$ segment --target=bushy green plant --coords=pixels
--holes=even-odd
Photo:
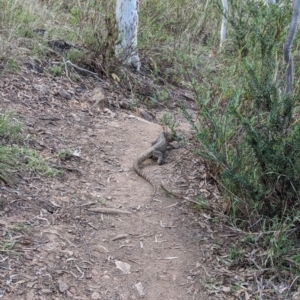
[[[57,76],[62,76],[64,72],[64,70],[62,66],[60,65],[56,65],[52,66],[50,70],[49,70],[52,75],[56,77]]]
[[[211,162],[211,168],[220,182],[220,187],[224,192],[228,200],[228,210],[241,220],[242,225],[246,221],[249,226],[262,216],[269,218],[276,216],[282,217],[291,213],[299,198],[300,184],[300,155],[300,128],[297,121],[298,117],[294,112],[297,101],[298,92],[285,96],[280,89],[284,78],[278,75],[278,63],[277,56],[285,36],[285,31],[277,29],[287,28],[290,13],[276,6],[268,7],[249,1],[244,5],[252,8],[240,20],[232,17],[230,24],[232,25],[231,39],[236,40],[235,45],[240,54],[246,47],[248,53],[231,60],[234,67],[229,67],[225,76],[232,75],[234,79],[225,87],[223,83],[217,92],[207,93],[206,99],[198,99],[201,127],[195,126],[196,136],[202,145],[198,153]],[[240,40],[241,35],[243,31],[243,47]]]
[[[1,111],[0,114],[0,181],[1,181],[11,186],[15,185],[18,181],[19,175],[25,171],[28,172],[34,172],[49,176],[54,176],[60,172],[49,166],[48,162],[35,151],[25,148],[23,144],[24,140],[21,133],[22,125],[18,117],[13,113]]]
[[[193,81],[199,110],[198,120],[194,122],[187,112],[183,110],[193,126],[196,139],[200,142],[197,151],[206,161],[207,170],[216,181],[225,200],[225,212],[229,215],[228,219],[232,226],[238,226],[250,235],[244,239],[236,240],[236,248],[245,250],[254,249],[260,254],[254,259],[248,260],[246,254],[244,259],[231,263],[250,264],[262,269],[268,269],[270,275],[279,274],[283,270],[299,274],[298,265],[299,229],[300,179],[300,127],[299,100],[300,90],[297,85],[292,93],[285,94],[285,65],[282,58],[282,47],[290,21],[291,7],[265,6],[249,1],[244,3],[245,7],[251,6],[247,12],[236,1],[232,0],[240,11],[244,11],[244,16],[235,18],[235,6],[231,12],[227,41],[218,57],[218,61],[222,67],[222,72],[211,74],[206,67],[205,85]],[[234,248],[230,254],[233,260],[235,253]]]

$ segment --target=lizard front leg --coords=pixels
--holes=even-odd
[[[154,152],[153,150],[152,157],[157,158],[157,164],[160,165],[164,164],[164,161],[163,152],[156,150]]]

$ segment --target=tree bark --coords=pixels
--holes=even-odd
[[[228,17],[228,4],[227,0],[222,0],[223,11],[222,20],[221,28],[220,33],[220,47],[222,47],[222,45],[226,38],[227,21]]]
[[[115,51],[116,55],[124,64],[131,65],[139,72],[141,65],[139,57],[137,51],[137,41],[138,19],[138,0],[116,0],[116,19],[118,26],[119,33],[118,34],[118,40],[115,47]]]
[[[293,42],[296,34],[299,17],[300,11],[300,0],[294,0],[293,12],[289,30],[287,36],[284,46],[284,59],[287,64],[286,75],[286,94],[292,93],[291,92],[293,88],[294,78],[294,70],[293,59],[291,51]]]

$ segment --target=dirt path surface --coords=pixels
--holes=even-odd
[[[152,189],[149,183],[133,172],[132,163],[142,151],[146,149],[162,130],[160,126],[132,116],[131,112],[118,109],[103,111],[89,103],[91,86],[81,92],[81,86],[62,79],[59,83],[49,77],[30,74],[6,77],[1,81],[3,106],[20,114],[28,133],[28,142],[44,156],[49,158],[50,164],[64,170],[63,175],[53,178],[34,176],[24,177],[16,190],[3,186],[0,190],[3,208],[1,222],[3,234],[9,234],[10,240],[18,243],[15,256],[1,254],[1,298],[6,299],[151,299],[215,299],[206,294],[204,285],[209,279],[209,244],[212,232],[204,218],[199,219],[199,213],[191,209],[187,201],[168,197],[161,188],[155,197],[151,197]],[[184,147],[167,152],[167,164],[160,166],[148,159],[143,169],[159,184],[162,179],[171,188],[191,189],[182,178],[182,172],[197,170],[192,176],[201,178],[201,166],[197,160],[186,159]],[[68,100],[61,97],[61,87],[73,96]],[[98,209],[111,208],[122,212],[106,213]]]

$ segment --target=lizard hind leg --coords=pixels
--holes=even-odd
[[[157,158],[157,164],[160,165],[164,164],[164,160],[163,153],[160,151],[156,151],[158,150],[154,151],[153,150],[152,157]]]

